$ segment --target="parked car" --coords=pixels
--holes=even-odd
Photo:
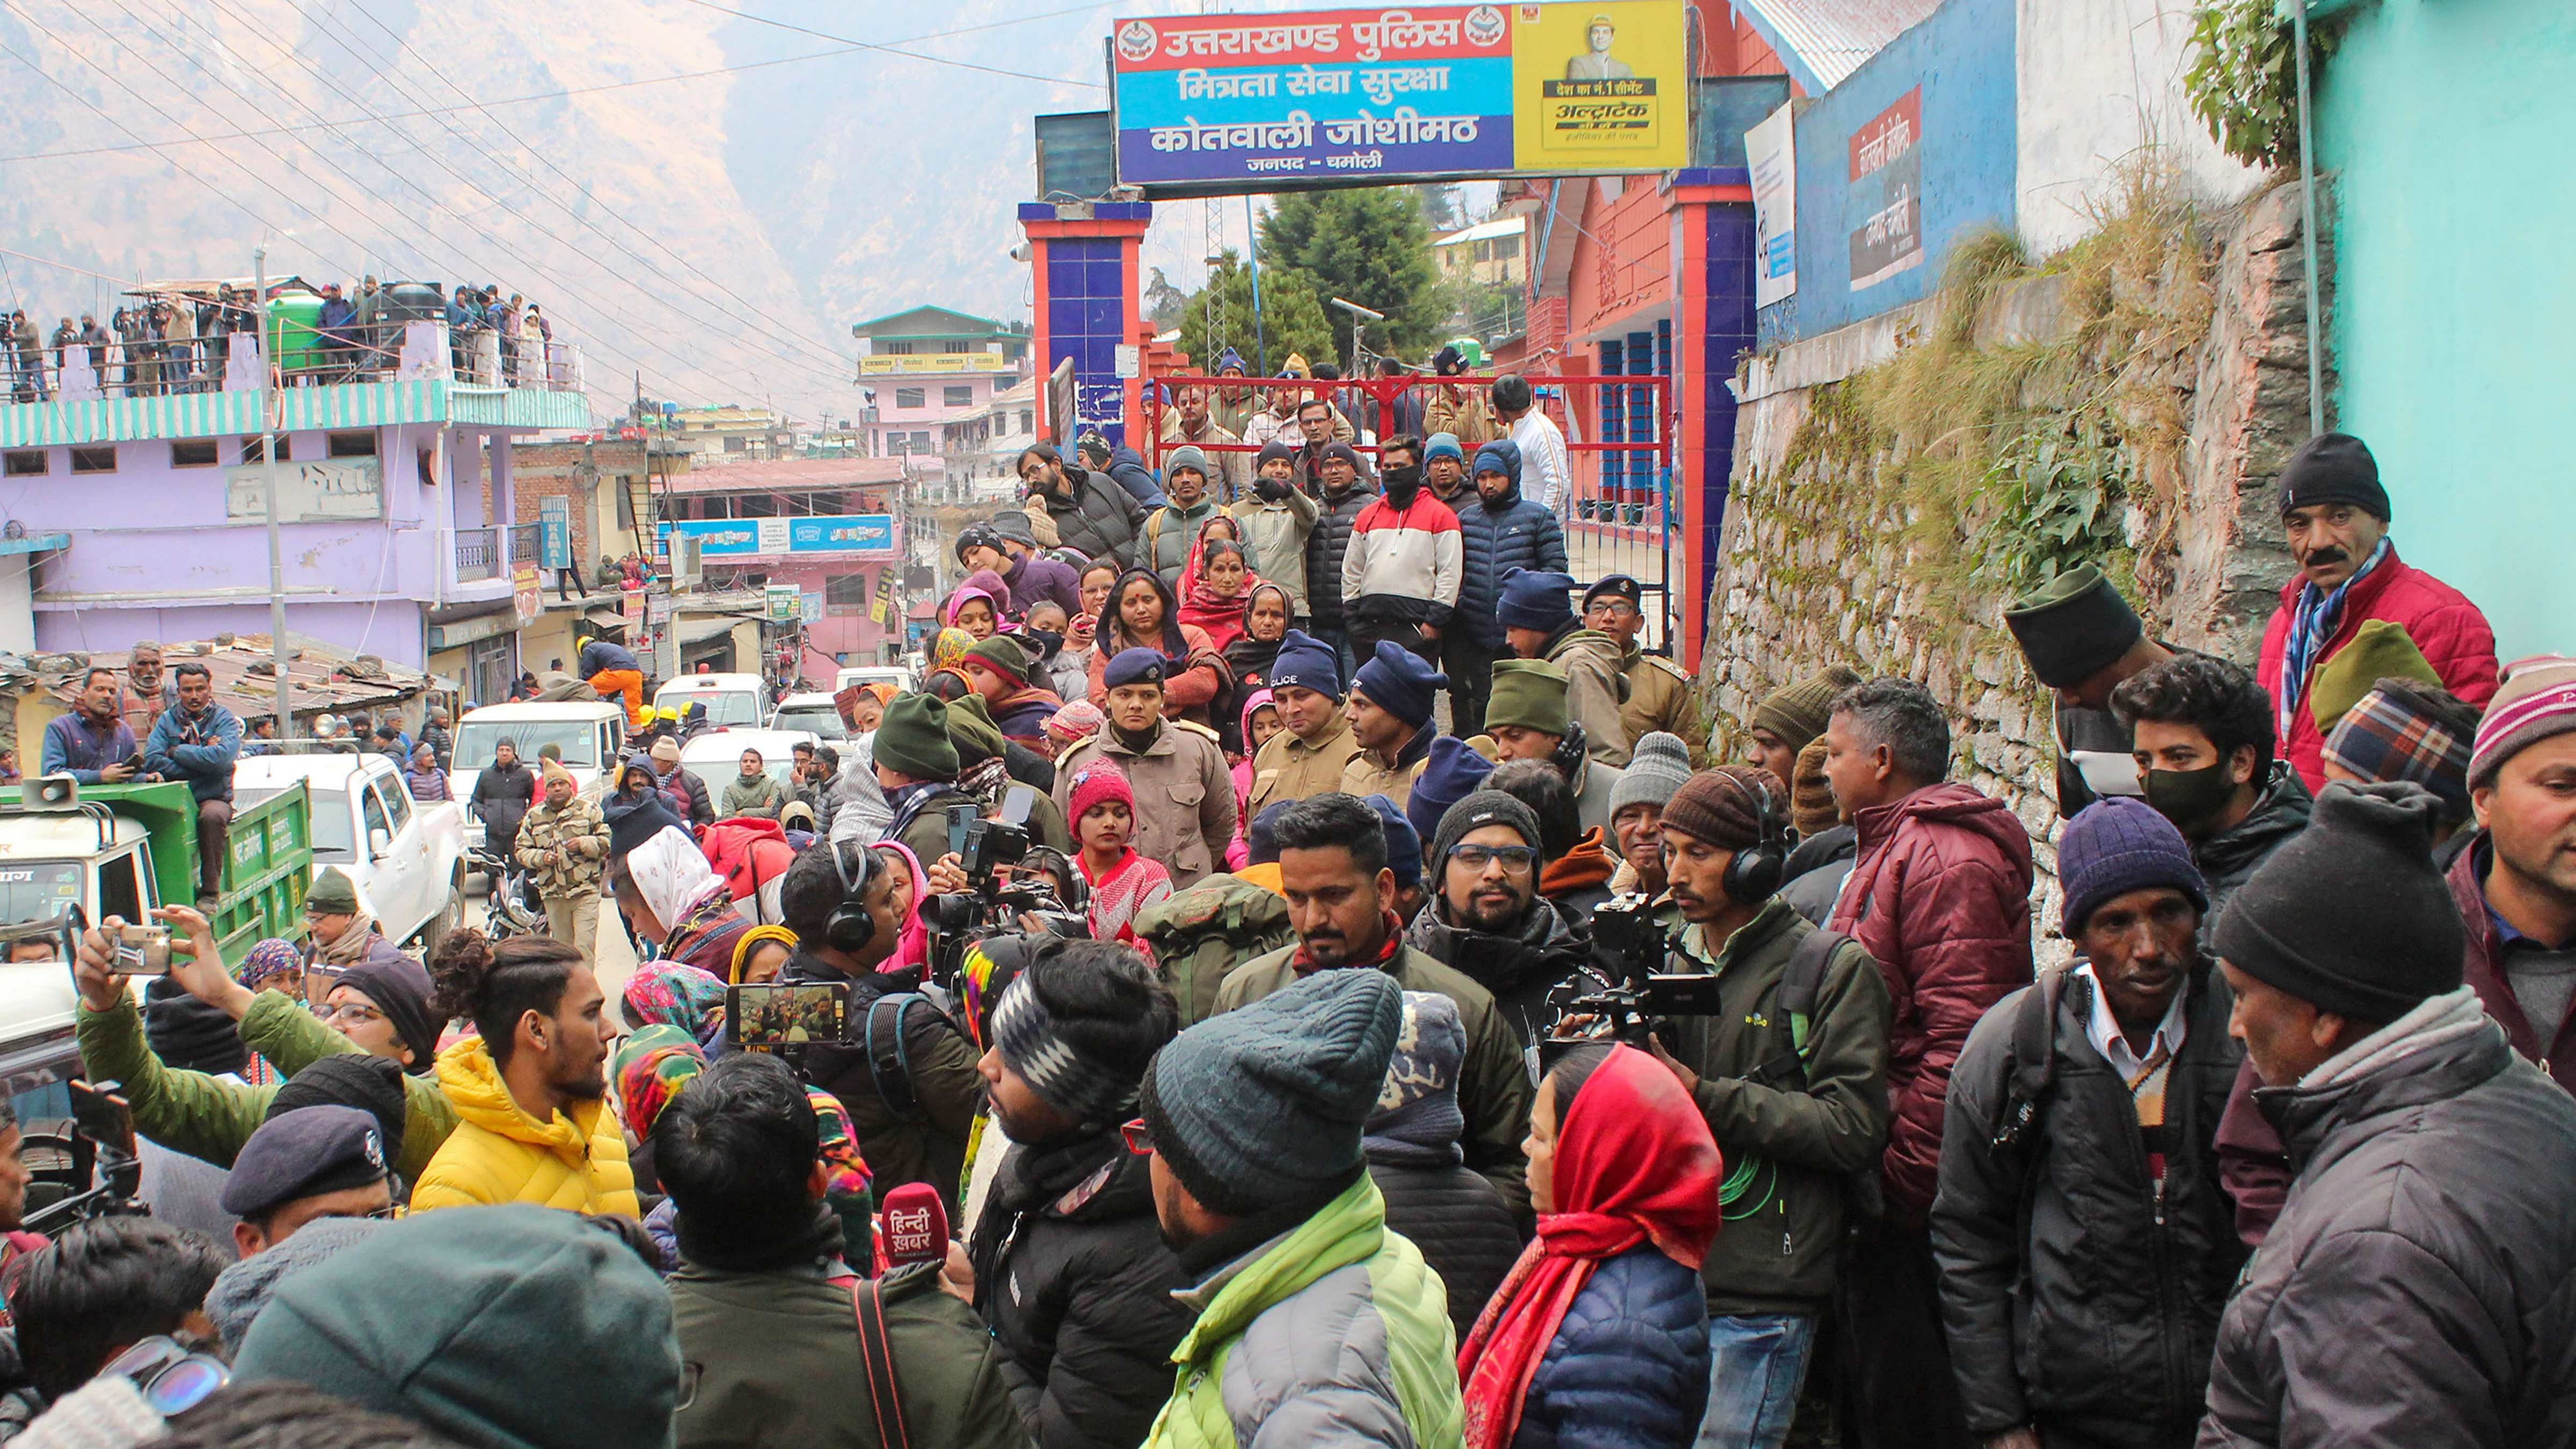
[[[656,692],[653,702],[656,709],[668,707],[685,713],[692,703],[704,703],[708,725],[761,727],[767,715],[768,692],[761,675],[740,673],[712,673],[682,676],[665,682]]]
[[[831,693],[800,693],[787,696],[769,718],[768,727],[773,730],[810,732],[825,741],[840,741],[848,738],[848,730],[838,711]]]
[[[462,925],[467,850],[461,806],[454,801],[413,801],[392,761],[384,756],[301,753],[248,758],[235,767],[236,802],[251,803],[302,784],[310,790],[313,870],[335,866],[349,876],[386,937],[426,958],[446,934]]]
[[[471,801],[480,771],[492,762],[497,745],[506,738],[514,743],[521,760],[534,770],[543,745],[557,745],[562,763],[584,795],[596,798],[605,790],[603,766],[622,757],[627,723],[622,707],[602,701],[583,702],[525,702],[484,706],[466,714],[458,724],[449,768],[450,794],[459,802]],[[466,821],[466,838],[470,845],[480,845],[485,837],[481,820]]]
[[[839,669],[836,673],[833,688],[835,693],[854,684],[886,683],[892,685],[897,692],[909,692],[915,688],[913,670],[900,666],[853,666]]]
[[[785,791],[790,789],[794,745],[818,743],[817,734],[806,730],[746,728],[727,728],[707,731],[687,741],[682,747],[681,766],[704,783],[712,801],[720,802],[725,789],[740,778],[740,756],[745,749],[760,750],[765,772]]]

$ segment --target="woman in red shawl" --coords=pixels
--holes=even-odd
[[[1252,588],[1266,582],[1250,571],[1246,555],[1240,544],[1224,538],[1202,539],[1183,572],[1180,622],[1202,629],[1221,653],[1243,634],[1246,597]]]
[[[1721,1163],[1717,1145],[1690,1095],[1660,1061],[1629,1046],[1578,1047],[1539,1086],[1525,1149],[1538,1233],[1480,1316],[1459,1356],[1467,1449],[1553,1449],[1556,1445],[1662,1449],[1691,1444],[1706,1407],[1710,1359],[1702,1261],[1720,1226]]]
[[[1164,716],[1210,725],[1210,707],[1231,688],[1231,675],[1219,652],[1201,628],[1181,622],[1171,589],[1154,569],[1137,567],[1122,573],[1113,587],[1096,630],[1096,644],[1089,672],[1089,697],[1094,704],[1107,707],[1106,662],[1129,648],[1151,648],[1162,654],[1168,663],[1164,685]]]

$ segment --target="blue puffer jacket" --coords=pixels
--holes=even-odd
[[[1166,506],[1168,501],[1152,471],[1147,468],[1141,454],[1135,448],[1121,447],[1112,451],[1108,474],[1143,507],[1149,510]]]
[[[1478,449],[1476,467],[1498,461],[1513,484],[1500,502],[1487,502],[1471,489],[1460,497],[1463,567],[1453,623],[1471,630],[1472,639],[1490,649],[1499,648],[1505,640],[1497,612],[1501,577],[1512,568],[1563,571],[1569,567],[1564,539],[1558,516],[1520,494],[1521,458],[1516,445],[1498,440]]]
[[[1568,1310],[1529,1387],[1513,1449],[1666,1449],[1691,1442],[1703,1417],[1709,1388],[1710,1351],[1704,1290],[1699,1276],[1648,1242],[1601,1264]]]

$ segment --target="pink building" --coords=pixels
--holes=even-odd
[[[656,505],[665,535],[676,530],[697,536],[708,591],[793,583],[808,599],[804,672],[829,674],[826,663],[863,664],[883,662],[903,641],[901,463],[884,458],[748,461],[695,468],[657,488]]]
[[[934,306],[922,306],[854,325],[851,333],[862,341],[858,381],[871,399],[863,429],[869,454],[881,458],[908,456],[929,460],[915,469],[936,478],[941,472],[941,424],[984,408],[1023,376],[1032,335],[1027,323],[1006,323]]]

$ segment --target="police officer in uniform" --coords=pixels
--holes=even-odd
[[[1655,731],[1670,733],[1686,741],[1705,741],[1689,675],[1669,658],[1644,652],[1636,641],[1643,627],[1641,582],[1625,574],[1610,574],[1593,584],[1583,596],[1583,626],[1617,639],[1622,650],[1621,669],[1630,689],[1620,708],[1621,721],[1631,742]],[[1701,745],[1693,745],[1695,767],[1705,763],[1698,756]]]

